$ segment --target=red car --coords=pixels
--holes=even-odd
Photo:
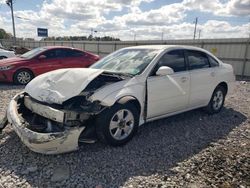
[[[18,57],[14,57],[6,59],[0,60],[0,82],[13,82],[19,84],[25,85],[30,81],[36,76],[53,70],[64,68],[71,68],[88,67],[95,62],[100,59],[98,55],[95,55],[78,49],[66,47],[58,47],[53,46],[49,47],[40,47],[32,50]]]

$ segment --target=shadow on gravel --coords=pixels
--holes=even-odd
[[[12,83],[6,83],[0,82],[0,90],[13,90],[20,89],[24,89],[25,86],[21,85],[16,85]]]
[[[6,133],[1,138],[7,138],[0,146],[0,170],[5,171],[9,170],[21,179],[25,180],[33,187],[39,187],[68,186],[73,187],[77,185],[81,185],[81,187],[93,187],[100,185],[103,187],[116,187],[121,186],[130,178],[136,176],[148,176],[156,174],[164,175],[168,176],[172,167],[178,162],[185,160],[209,146],[211,142],[215,142],[222,138],[227,136],[232,129],[238,126],[247,119],[244,115],[230,108],[224,108],[221,113],[210,116],[199,110],[195,110],[168,118],[146,124],[140,128],[138,133],[133,140],[123,147],[111,147],[98,143],[90,145],[86,144],[81,146],[79,151],[73,152],[68,154],[49,156],[33,153],[24,146],[13,131]],[[70,172],[69,178],[55,184],[51,179],[55,169],[60,165],[68,168]]]

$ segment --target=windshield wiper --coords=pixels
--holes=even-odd
[[[109,72],[107,71],[106,73],[114,76],[123,78],[126,77],[126,78],[129,77],[130,77],[130,78],[134,76],[134,75],[129,73],[115,72]]]
[[[133,77],[135,75],[128,73],[116,72],[112,72],[112,74],[119,75],[127,77]]]
[[[121,75],[123,75],[127,77],[133,77],[134,75],[130,73],[121,73]]]

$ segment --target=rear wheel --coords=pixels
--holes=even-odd
[[[128,104],[116,104],[109,109],[107,109],[97,116],[96,123],[96,130],[98,138],[103,142],[113,146],[119,146],[124,144],[131,140],[135,133],[137,132],[139,119],[139,115],[138,111],[135,106],[131,103],[126,103]]]
[[[14,77],[14,81],[16,84],[25,85],[29,83],[33,78],[34,77],[33,74],[30,70],[24,69],[23,70],[19,70],[15,73]]]
[[[226,93],[225,88],[221,86],[217,86],[215,90],[214,91],[209,103],[206,108],[206,111],[210,114],[212,114],[220,112],[224,104],[225,97]]]

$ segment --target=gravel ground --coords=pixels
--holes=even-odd
[[[100,143],[82,145],[78,151],[66,154],[49,156],[34,153],[25,147],[14,132],[9,125],[0,136],[0,188],[5,187],[96,187],[159,187],[220,187],[224,188],[237,187],[246,188],[250,186],[250,82],[237,82],[237,87],[234,94],[227,97],[224,108],[221,113],[210,116],[205,113],[201,110],[195,110],[172,117],[153,122],[141,127],[136,137],[125,146],[116,148],[107,146]],[[0,84],[0,118],[3,117],[7,104],[14,94],[23,89],[21,87]]]

